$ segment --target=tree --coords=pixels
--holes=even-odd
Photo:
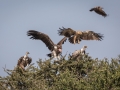
[[[68,60],[65,60],[65,58],[61,58],[61,60],[57,62],[52,63],[50,59],[48,60],[42,61],[41,59],[37,61],[38,66],[37,67],[32,64],[25,70],[27,71],[21,71],[23,70],[17,67],[13,70],[9,70],[5,69],[5,72],[9,74],[5,77],[0,77],[0,90],[120,90],[120,56],[117,58],[111,59],[111,61],[107,59],[99,60],[97,58],[95,59],[91,59],[93,58],[88,55],[80,55],[75,58],[71,59],[72,58],[68,58]]]

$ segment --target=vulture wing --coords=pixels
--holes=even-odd
[[[88,11],[92,11],[90,12],[94,11],[95,8],[92,8]]]
[[[64,38],[60,40],[57,44],[58,45],[62,46],[60,45],[64,44],[65,41],[66,43],[67,37],[64,37]]]
[[[28,36],[31,36],[30,40],[31,39],[41,40],[44,44],[45,42],[46,47],[48,47],[48,49],[52,51],[54,48],[54,43],[53,42],[48,35],[45,34],[34,30],[29,30],[27,33]]]
[[[95,12],[105,17],[108,15],[104,12],[106,11],[101,10],[103,9],[101,8],[97,11]]]
[[[32,61],[32,58],[30,57],[28,57],[28,63],[29,65]]]
[[[25,56],[23,56],[19,58],[17,65],[19,66],[21,63],[24,57]]]
[[[70,28],[66,28],[62,27],[63,28],[59,28],[58,33],[61,37],[62,36],[70,37],[76,33],[76,31],[75,31]]]
[[[103,35],[99,33],[95,33],[94,31],[84,31],[81,37],[82,40],[97,40],[101,41],[103,39]]]

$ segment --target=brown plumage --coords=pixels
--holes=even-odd
[[[24,68],[32,62],[32,58],[27,56],[28,57],[24,57],[27,55],[20,57],[18,61],[17,66],[23,69],[24,70],[26,69]]]
[[[94,11],[98,14],[104,16],[104,17],[109,16],[105,13],[106,12],[102,10],[103,8],[99,6],[92,8],[88,11],[92,11],[90,12]]]
[[[54,53],[55,54],[57,55],[54,55],[53,56],[55,56],[55,57],[62,52],[62,44],[64,44],[64,43],[67,39],[67,37],[65,37],[62,39],[56,44],[53,43],[53,42],[48,35],[45,34],[37,31],[35,30],[29,30],[27,33],[28,36],[31,36],[30,40],[31,39],[40,40],[47,46],[45,47],[49,47],[48,48],[51,52],[54,51]],[[50,57],[52,56],[51,54],[53,54],[53,53],[52,53],[49,54],[46,55]]]
[[[73,44],[79,43],[77,44],[79,44],[81,40],[96,40],[101,41],[103,39],[103,35],[99,33],[95,33],[94,31],[75,31],[70,28],[66,28],[62,27],[64,28],[59,28],[58,33],[60,36],[65,36],[69,38],[69,42]]]

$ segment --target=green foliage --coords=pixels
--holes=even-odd
[[[80,56],[76,58],[72,59],[65,60],[63,57],[60,61],[53,62],[52,64],[51,60],[47,60],[43,61],[41,60],[37,61],[38,67],[31,65],[24,71],[19,68],[17,68],[13,70],[6,70],[5,68],[5,72],[8,73],[8,76],[4,77],[0,77],[0,90],[120,90],[120,56],[119,58],[111,59],[111,61],[106,59],[100,60],[96,59],[92,59],[90,56],[86,55]]]

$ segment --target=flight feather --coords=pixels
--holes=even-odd
[[[101,41],[103,39],[103,35],[99,33],[97,33],[93,31],[76,31],[70,28],[63,28],[65,27],[61,28],[63,29],[59,28],[61,30],[58,30],[58,34],[61,36],[69,37],[68,38],[69,42],[73,44],[78,43],[80,43],[81,40],[96,40]]]

